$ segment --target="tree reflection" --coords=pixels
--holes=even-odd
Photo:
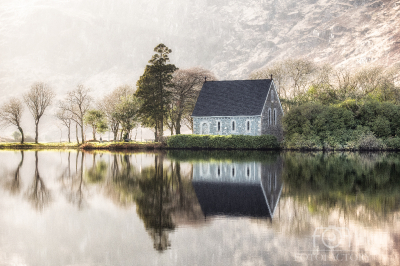
[[[99,183],[103,181],[105,179],[107,171],[107,166],[106,162],[102,161],[96,163],[96,153],[93,153],[92,156],[93,160],[92,165],[92,167],[88,169],[85,173],[85,179],[90,183]]]
[[[400,160],[396,154],[360,153],[334,153],[330,154],[320,153],[303,154],[299,153],[285,153],[284,181],[286,185],[285,196],[295,196],[298,200],[306,202],[309,210],[313,212],[329,213],[336,207],[344,218],[352,217],[362,221],[389,219],[388,214],[400,209]]]
[[[114,201],[116,203],[122,206],[125,206],[133,203],[138,192],[138,181],[140,174],[136,167],[131,164],[130,159],[131,155],[127,154],[113,154],[111,160],[111,179],[106,181],[106,192]]]
[[[132,162],[132,155],[128,154],[115,154],[111,156],[110,168],[111,178],[106,181],[106,192],[114,201],[123,206],[130,204],[136,203],[136,210],[139,216],[143,221],[146,229],[153,240],[155,250],[162,251],[166,249],[171,245],[169,238],[169,232],[175,229],[177,223],[185,223],[193,221],[203,221],[203,217],[189,176],[182,176],[179,162],[171,162],[165,165],[163,153],[154,155],[154,165],[142,169],[140,165],[136,165]]]
[[[29,201],[31,201],[33,207],[37,210],[41,211],[50,203],[51,197],[50,191],[47,189],[43,180],[40,175],[38,167],[38,151],[35,151],[35,169],[34,178],[33,182],[31,186],[28,190],[26,194],[27,196]]]
[[[79,209],[82,209],[86,204],[86,202],[83,191],[85,187],[84,177],[84,161],[85,153],[78,151],[75,158],[75,170],[73,173],[71,170],[71,152],[68,153],[68,162],[67,166],[64,170],[60,177],[61,182],[62,186],[61,190],[63,194],[65,194],[67,201],[74,205]],[[79,155],[81,156],[79,161]]]
[[[191,182],[190,177],[182,178],[182,174],[179,161],[171,162],[166,168],[163,154],[155,155],[154,167],[150,167],[143,170],[139,183],[140,193],[136,200],[138,216],[144,221],[145,226],[153,240],[155,250],[162,251],[166,249],[171,245],[168,235],[170,231],[174,230],[177,223],[185,223],[205,220],[204,218]]]
[[[163,157],[156,155],[155,158],[155,164],[154,168],[146,169],[143,172],[139,183],[139,187],[142,193],[140,197],[138,197],[136,201],[137,205],[137,211],[139,216],[144,222],[145,226],[154,242],[154,248],[159,251],[162,251],[166,249],[171,245],[168,236],[168,231],[172,230],[176,227],[172,220],[171,214],[173,209],[171,194],[172,183],[171,176],[164,170]]]
[[[10,189],[11,194],[15,194],[14,195],[19,193],[21,189],[20,172],[20,168],[22,167],[24,159],[24,151],[20,150],[21,155],[21,159],[15,171],[14,170],[13,178],[9,181],[6,183],[6,187],[9,191]]]

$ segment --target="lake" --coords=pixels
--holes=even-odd
[[[400,153],[353,153],[230,151],[176,151],[129,153],[62,151],[0,151],[0,266],[23,265],[241,265],[400,265]]]

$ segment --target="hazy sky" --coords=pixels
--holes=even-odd
[[[173,50],[170,61],[181,68],[203,65],[195,51],[203,40],[194,38],[194,32],[202,30],[201,24],[190,25],[195,19],[193,15],[202,13],[202,5],[194,1],[135,1],[87,0],[83,1],[25,0],[21,1],[3,0],[0,6],[0,93],[0,101],[4,102],[11,96],[20,96],[36,81],[43,81],[50,84],[57,92],[57,101],[63,97],[67,91],[75,88],[77,84],[82,83],[93,90],[93,94],[97,99],[121,85],[126,84],[134,86],[148,61],[154,53],[153,48],[161,42]],[[39,126],[50,132],[47,140],[58,131],[50,117],[54,110],[54,105]],[[27,129],[28,134],[33,135],[33,125],[26,109],[23,124]],[[4,131],[8,134],[16,129],[10,128]],[[205,67],[210,67],[209,63]]]

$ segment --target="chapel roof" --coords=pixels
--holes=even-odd
[[[237,217],[242,216],[262,218],[270,218],[272,217],[268,203],[263,192],[263,190],[260,184],[243,184],[211,182],[203,182],[191,181],[203,213],[206,217],[216,215],[235,216]]]
[[[261,115],[262,110],[271,84],[272,79],[265,79],[261,80],[244,80],[222,81],[207,81],[204,83],[196,103],[192,116],[246,116]]]

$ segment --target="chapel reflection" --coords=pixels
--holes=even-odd
[[[224,161],[216,162],[212,161],[208,162],[197,162],[193,164],[193,185],[204,216],[206,217],[222,215],[229,216],[243,216],[247,217],[272,219],[278,204],[283,185],[281,176],[282,170],[282,160],[276,156],[275,160],[267,162],[245,161],[230,162]]]

